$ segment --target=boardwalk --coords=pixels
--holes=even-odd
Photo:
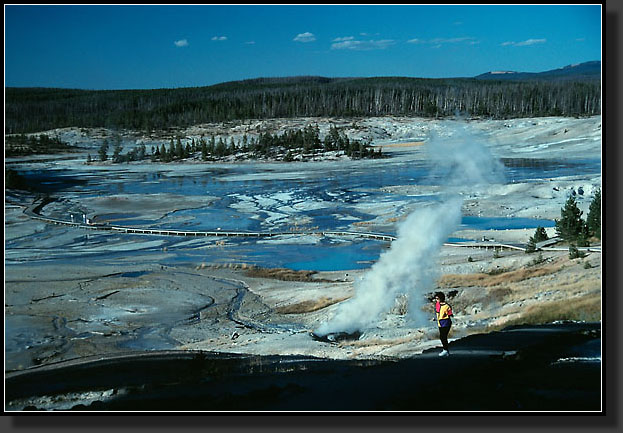
[[[168,229],[158,229],[131,227],[105,224],[76,222],[41,215],[39,211],[43,207],[44,203],[40,203],[25,209],[24,213],[32,218],[52,224],[70,226],[83,229],[112,231],[133,234],[172,236],[213,237],[271,237],[293,235],[307,235],[330,236],[344,237],[353,236],[384,241],[392,241],[397,240],[395,236],[384,234],[360,232],[348,231],[309,231],[261,232],[231,231],[214,230],[210,231],[188,231]]]
[[[228,231],[217,230],[207,231],[188,231],[168,229],[157,229],[130,227],[95,223],[84,223],[69,221],[42,215],[38,212],[48,203],[44,201],[25,209],[24,213],[32,218],[53,224],[71,226],[84,229],[109,231],[133,234],[168,236],[215,237],[272,237],[294,235],[314,235],[319,236],[356,237],[391,242],[396,240],[396,236],[385,234],[349,231],[310,231],[262,232]],[[526,247],[522,244],[503,243],[491,241],[467,241],[465,242],[446,242],[443,246],[484,249],[525,251]],[[558,236],[536,244],[537,250],[550,251],[567,251],[568,247],[551,247],[562,240]],[[601,252],[601,246],[579,248],[579,250],[591,252]]]

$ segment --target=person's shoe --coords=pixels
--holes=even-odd
[[[442,352],[437,356],[442,357],[444,357],[449,356],[449,352],[446,350],[442,350]]]

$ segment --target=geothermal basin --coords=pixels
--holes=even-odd
[[[540,304],[566,301],[575,306],[573,334],[591,337],[585,341],[568,339],[569,346],[553,348],[548,361],[530,365],[557,369],[562,378],[569,368],[585,370],[588,379],[600,365],[599,356],[564,356],[574,347],[599,343],[601,280],[601,251],[596,244],[583,260],[570,260],[565,245],[542,250],[542,263],[521,250],[538,225],[554,236],[554,221],[568,197],[574,195],[585,215],[594,193],[601,187],[601,118],[584,119],[543,118],[502,121],[437,121],[395,118],[369,119],[370,124],[384,124],[396,142],[424,141],[424,145],[394,146],[386,138],[372,141],[389,157],[381,160],[333,160],[286,163],[271,162],[155,164],[85,164],[86,154],[98,148],[98,140],[82,139],[84,154],[51,159],[7,160],[6,164],[38,184],[38,191],[7,190],[5,196],[5,384],[12,387],[7,409],[104,409],[108,391],[126,395],[121,384],[102,391],[99,384],[67,386],[55,405],[49,388],[30,388],[25,383],[41,374],[60,386],[67,374],[101,367],[95,360],[105,358],[108,368],[136,368],[144,357],[161,356],[153,371],[196,360],[201,372],[225,361],[239,369],[236,377],[280,382],[255,373],[264,366],[275,375],[276,365],[289,366],[302,378],[310,365],[331,371],[378,371],[391,373],[394,366],[433,361],[439,346],[434,323],[421,321],[430,314],[427,295],[438,289],[451,293],[457,319],[449,338],[456,349],[471,336],[502,332],[505,327],[560,318],[535,319]],[[399,238],[399,227],[414,212],[441,204],[447,194],[461,198],[460,217],[454,230],[444,235],[434,258],[435,279],[408,302],[397,289],[395,302],[356,338],[319,341],[311,335],[354,296],[357,285],[396,241],[368,239],[357,234],[370,233]],[[447,183],[447,173],[431,163],[429,148],[434,139],[456,138],[456,131],[468,131],[467,139],[479,140],[502,165],[502,177],[475,185]],[[24,214],[44,195],[53,199],[39,210],[41,216],[68,222],[87,216],[94,224],[149,229],[222,232],[260,232],[272,235],[251,237],[149,235],[54,224]],[[509,347],[492,347],[479,354],[489,360],[518,361],[511,352],[521,353],[518,333],[504,334]],[[142,407],[138,398],[110,408],[182,408],[163,396],[160,407],[147,393]],[[397,404],[359,405],[359,409],[427,409],[415,399],[408,408]],[[223,383],[220,404],[214,410],[237,408]],[[288,405],[262,406],[260,397],[239,408],[274,409]],[[310,388],[276,384],[277,394]],[[589,403],[577,400],[573,407],[595,408],[592,396]],[[191,390],[185,386],[167,389],[174,395]],[[600,385],[586,379],[591,396]],[[509,410],[531,409],[523,401]],[[555,363],[561,358],[594,360]],[[558,408],[561,400],[552,399],[548,407]],[[517,247],[496,249],[487,244]],[[97,393],[90,401],[86,391]],[[566,322],[555,325],[562,332]],[[68,136],[76,131],[60,130]]]

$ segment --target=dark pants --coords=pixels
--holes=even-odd
[[[448,327],[439,327],[439,333],[441,342],[444,350],[448,351],[449,350],[448,341],[448,336],[451,326],[446,326]]]

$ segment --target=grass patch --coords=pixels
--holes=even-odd
[[[563,266],[548,266],[536,268],[523,268],[513,271],[502,270],[497,272],[469,274],[447,274],[442,276],[439,280],[438,285],[443,288],[452,288],[476,286],[485,287],[489,287],[499,285],[505,283],[510,283],[517,282],[532,278],[544,276],[558,272]]]
[[[492,271],[487,272],[487,275],[494,276],[494,275],[498,275],[509,272],[509,270],[504,268],[497,268],[495,269],[490,270]]]
[[[268,268],[252,267],[246,270],[246,276],[261,278],[267,278],[285,281],[292,281],[303,282],[320,281],[312,278],[313,275],[317,273],[316,271],[301,270],[297,271],[285,268]]]
[[[518,325],[538,325],[567,320],[591,322],[597,322],[601,320],[601,298],[593,293],[574,298],[550,302],[545,302],[527,307],[520,317],[508,321],[500,325],[490,327],[489,330],[500,330],[509,326]]]

